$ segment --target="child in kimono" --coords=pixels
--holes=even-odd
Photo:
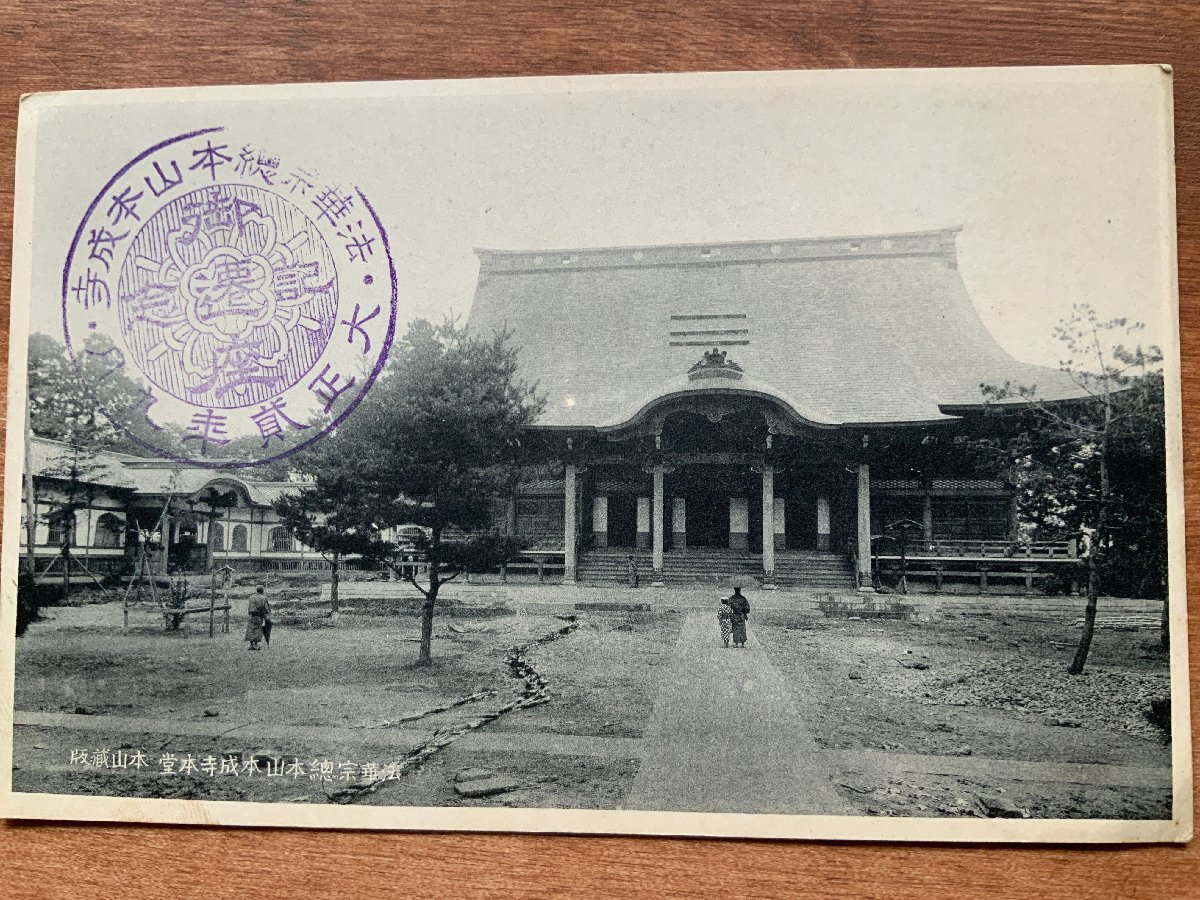
[[[732,621],[733,615],[728,598],[722,598],[720,604],[717,616],[724,648],[729,647],[732,630]]]

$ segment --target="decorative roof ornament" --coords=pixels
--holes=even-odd
[[[727,359],[727,352],[714,347],[711,351],[705,352],[702,358],[689,369],[688,375],[689,381],[705,378],[724,378],[736,380],[743,376],[743,370],[741,366],[734,362]]]

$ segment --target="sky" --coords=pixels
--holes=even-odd
[[[33,329],[58,334],[61,265],[83,212],[109,176],[144,148],[170,135],[219,123],[235,139],[360,187],[371,200],[388,231],[399,279],[401,320],[468,314],[479,267],[472,248],[527,249],[795,238],[880,233],[962,226],[958,242],[961,273],[979,313],[1003,346],[1018,359],[1055,366],[1062,357],[1052,329],[1078,302],[1146,323],[1143,341],[1162,344],[1174,333],[1169,77],[1150,66],[1102,70],[983,70],[501,80],[300,88],[229,89],[53,95],[36,107],[36,129],[19,162],[26,191],[33,173],[31,205],[16,212],[30,216],[31,270],[13,289],[30,293]]]

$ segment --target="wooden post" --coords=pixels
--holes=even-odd
[[[215,634],[215,618],[216,596],[216,574],[213,573],[210,585],[209,622],[209,637],[212,638]]]
[[[564,524],[564,583],[575,583],[577,570],[577,524],[578,520],[577,509],[577,466],[570,463],[564,466],[564,497],[565,501]]]
[[[762,495],[761,499],[762,509],[762,565],[764,577],[764,589],[769,585],[773,587],[775,560],[774,531],[775,520],[774,511],[774,470],[772,465],[762,465]]]
[[[32,435],[29,402],[27,397],[25,421],[24,485],[25,489],[26,523],[26,572],[32,578],[36,573],[36,547],[37,507],[34,477],[32,466]]]
[[[652,541],[652,561],[653,577],[652,586],[661,586],[665,583],[663,579],[664,561],[664,523],[665,519],[664,510],[665,499],[664,494],[665,467],[661,464],[657,464],[652,467],[653,485],[652,512],[653,520],[651,525]]]
[[[871,566],[872,555],[871,536],[870,479],[869,464],[861,463],[858,467],[857,501],[858,581],[860,590],[869,590],[873,589]]]
[[[829,497],[822,495],[816,499],[816,549],[820,551],[826,551],[830,550],[831,518]]]

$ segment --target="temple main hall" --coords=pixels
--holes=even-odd
[[[519,352],[520,374],[547,399],[530,437],[548,463],[526,468],[516,491],[498,510],[507,532],[521,536],[533,550],[560,555],[566,581],[621,580],[633,560],[646,583],[662,584],[748,573],[766,586],[865,586],[872,582],[872,559],[895,554],[900,540],[910,553],[972,558],[1012,552],[1019,538],[1011,487],[983,473],[958,442],[984,414],[983,385],[1029,385],[1043,399],[1068,399],[1080,393],[1065,372],[1016,361],[982,324],[959,271],[955,227],[923,232],[748,242],[526,251],[477,250],[481,268],[468,326],[478,335],[508,329]]]

